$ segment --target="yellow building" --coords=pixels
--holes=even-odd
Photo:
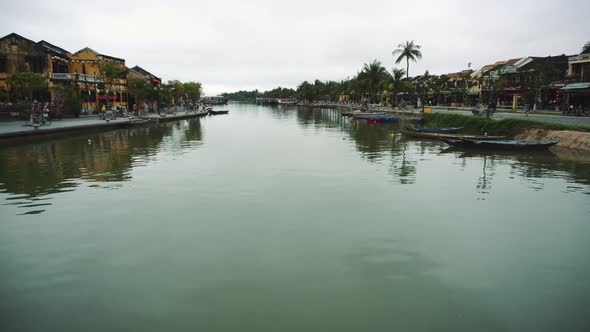
[[[85,48],[73,54],[46,41],[35,42],[12,32],[11,34],[0,38],[0,90],[5,92],[9,90],[7,79],[12,75],[19,72],[29,71],[41,74],[48,79],[49,95],[35,95],[34,97],[44,101],[54,100],[53,87],[58,84],[74,87],[82,98],[84,110],[95,110],[99,105],[108,101],[109,105],[121,106],[127,104],[127,79],[125,74],[111,82],[106,82],[100,72],[100,65],[103,61],[112,62],[125,71],[125,60],[123,59],[101,54],[89,48]]]
[[[75,81],[79,92],[83,100],[83,105],[84,109],[95,109],[99,105],[108,101],[109,105],[122,106],[127,104],[127,79],[125,75],[111,82],[105,82],[103,76],[100,71],[100,64],[105,61],[114,63],[122,69],[125,69],[125,60],[123,59],[101,54],[89,48],[85,48],[73,54],[68,54],[69,62],[68,64],[69,74]]]

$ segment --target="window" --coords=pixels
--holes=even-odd
[[[67,73],[68,71],[67,65],[59,62],[53,62],[53,73]]]
[[[33,72],[38,73],[42,73],[43,69],[43,58],[40,56],[28,56],[25,58],[28,64],[29,68],[30,71]]]
[[[0,72],[7,72],[7,60],[5,56],[0,55]]]

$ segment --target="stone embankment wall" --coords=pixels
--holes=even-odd
[[[565,130],[557,130],[535,129],[528,129],[514,136],[516,139],[531,140],[559,140],[560,142],[556,145],[557,147],[581,150],[590,151],[590,132],[586,132]]]

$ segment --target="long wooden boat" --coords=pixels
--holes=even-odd
[[[217,110],[219,111],[213,110],[212,109],[208,111],[210,115],[229,114],[229,110]]]
[[[431,128],[426,127],[424,128],[417,128],[414,130],[419,132],[438,133],[455,133],[464,128],[462,127],[429,127]]]
[[[410,130],[402,130],[401,132],[403,135],[422,138],[441,139],[439,138],[454,139],[461,139],[484,140],[497,140],[506,139],[506,136],[493,136],[479,135],[457,134],[437,133],[425,132],[421,132]]]
[[[440,138],[440,140],[450,145],[459,147],[472,148],[497,149],[506,150],[544,150],[560,142],[556,140],[546,141],[537,141],[515,140],[482,140],[460,139],[452,139]]]
[[[387,116],[389,115],[382,113],[377,113],[359,112],[361,113],[352,114],[352,117],[356,119],[362,119],[373,118]]]
[[[129,122],[131,126],[141,126],[150,124],[152,121],[151,119],[143,118],[133,118],[135,119],[131,119],[130,122]]]
[[[358,114],[362,112],[361,110],[355,110],[351,111],[344,111],[340,113],[342,117],[343,116],[355,116],[353,115]]]
[[[364,118],[362,119],[367,120],[373,122],[396,122],[400,120],[400,117],[396,116],[380,116],[376,117],[372,117]]]

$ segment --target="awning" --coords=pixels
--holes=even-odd
[[[590,89],[590,82],[583,82],[581,83],[571,83],[566,85],[565,87],[561,88],[561,90],[569,91],[570,90],[575,90]]]

